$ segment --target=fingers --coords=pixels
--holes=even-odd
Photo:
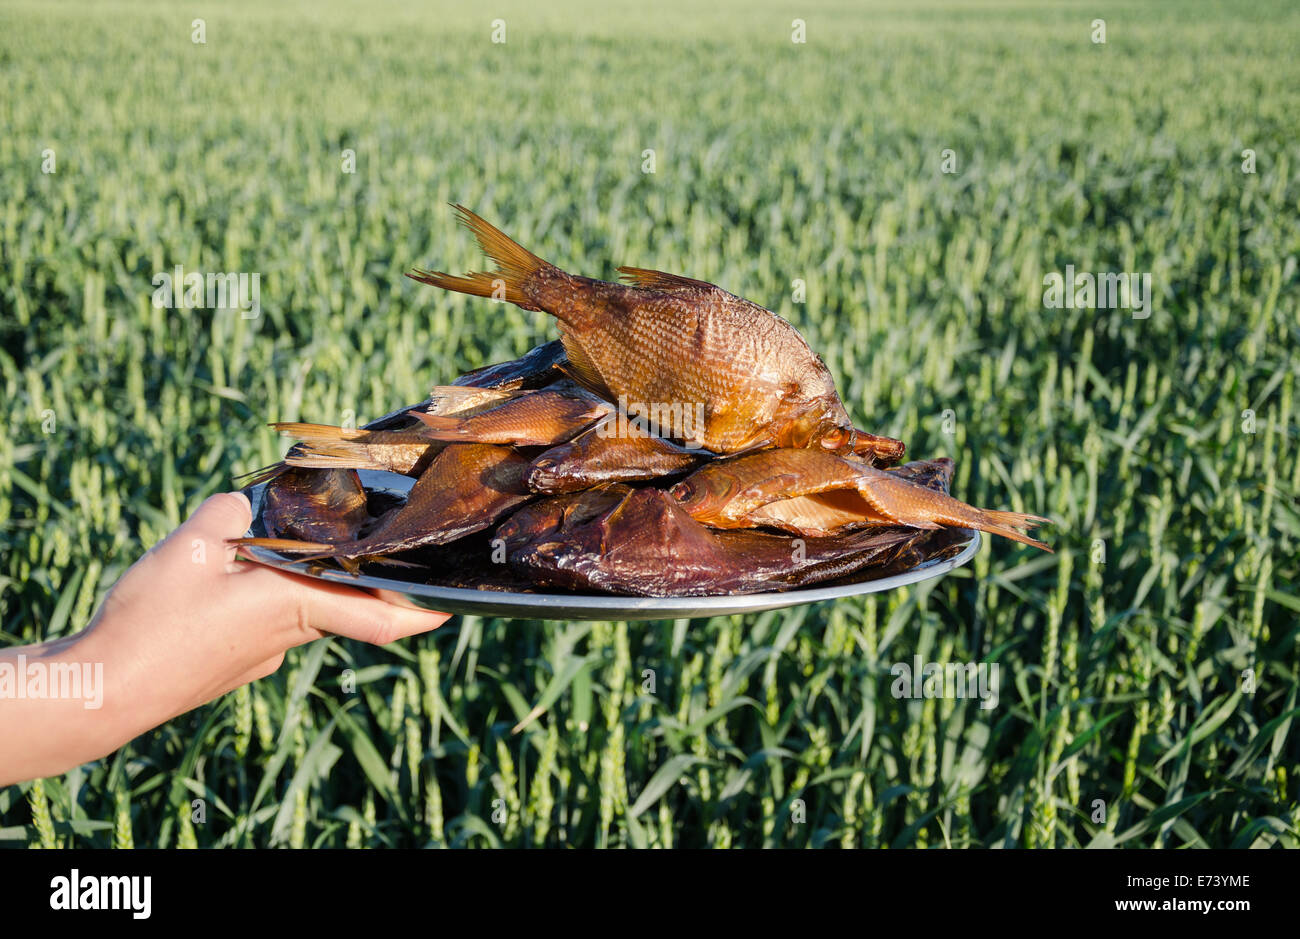
[[[401,608],[352,587],[298,576],[290,573],[259,565],[255,576],[269,578],[268,595],[283,597],[290,627],[298,632],[293,644],[300,644],[327,634],[332,634],[377,644],[383,644],[433,630],[451,617],[447,613]]]

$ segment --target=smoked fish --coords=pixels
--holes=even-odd
[[[869,525],[898,525],[921,529],[950,527],[978,529],[1050,551],[1046,544],[1028,536],[1025,531],[1051,520],[1038,516],[976,508],[894,472],[877,469],[859,461],[816,450],[777,449],[709,463],[672,487],[671,493],[694,519],[712,527],[725,529],[767,526],[814,538]],[[917,473],[935,472],[918,466]]]
[[[407,275],[420,282],[463,293],[506,300],[528,310],[545,311],[556,318],[571,374],[594,392],[625,409],[673,406],[702,419],[665,434],[724,455],[766,447],[816,447],[837,453],[882,451],[881,461],[899,458],[902,442],[858,436],[836,390],[829,371],[791,324],[772,312],[706,282],[648,269],[625,267],[618,269],[630,284],[617,284],[570,274],[537,257],[471,211],[458,205],[456,211],[498,269],[458,276],[436,271],[414,270]]]

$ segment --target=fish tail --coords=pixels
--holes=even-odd
[[[353,442],[351,438],[358,436],[360,432],[339,426],[297,422],[280,422],[271,425],[283,435],[296,438],[303,441],[291,449],[284,459],[286,465],[302,468],[323,469],[388,469],[373,458],[366,444]]]
[[[863,479],[857,490],[871,507],[888,521],[913,527],[931,529],[942,527],[975,528],[1051,552],[1046,544],[1027,535],[1024,531],[1051,520],[1042,517],[1013,512],[981,509],[887,472],[875,471]]]
[[[454,205],[460,220],[472,232],[485,254],[497,264],[497,270],[490,272],[474,272],[458,276],[436,271],[414,270],[406,275],[412,279],[445,289],[476,296],[504,299],[525,309],[536,311],[542,309],[528,296],[527,287],[530,280],[543,271],[559,271],[554,266],[532,254],[491,224],[461,205]]]
[[[1050,524],[1051,520],[1043,517],[1007,511],[985,510],[977,510],[984,523],[979,526],[981,530],[1000,535],[1009,539],[1053,553],[1052,549],[1045,543],[1029,536],[1026,532],[1042,524]]]
[[[323,444],[305,444],[300,448],[286,456],[286,463],[294,467],[320,469],[351,469],[390,470],[391,464],[373,457],[365,446],[343,442],[335,445]]]
[[[318,424],[283,422],[272,425],[284,435],[298,438],[301,442],[290,449],[283,461],[287,466],[317,469],[362,469],[404,473],[420,462],[409,465],[402,448],[414,446],[433,446],[427,436],[415,431],[388,431],[378,432]]]

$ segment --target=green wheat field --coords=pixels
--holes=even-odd
[[[999,540],[951,576],[891,593],[758,615],[646,623],[563,623],[457,617],[431,635],[381,648],[330,640],[291,651],[281,671],[142,736],[113,756],[57,777],[0,790],[0,846],[1300,847],[1299,465],[1300,13],[1293,4],[928,2],[862,6],[828,0],[647,4],[412,4],[53,2],[0,3],[0,643],[27,643],[79,631],[120,574],[206,497],[284,453],[267,420],[365,421],[425,396],[428,387],[556,336],[549,317],[419,286],[401,275],[412,266],[472,270],[483,261],[446,203],[467,204],[551,262],[609,280],[620,263],[665,269],[716,282],[789,318],[824,356],[859,427],[905,439],[913,456],[956,458],[955,494],[974,504],[1053,516],[1051,555]],[[174,269],[260,273],[261,315],[154,307],[152,278]],[[1044,276],[1075,270],[1151,273],[1151,310],[1047,308]],[[1001,700],[895,698],[892,664],[998,662]]]

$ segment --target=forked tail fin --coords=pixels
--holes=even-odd
[[[468,209],[458,204],[453,206],[456,210],[460,220],[474,235],[485,254],[497,263],[497,270],[492,272],[473,272],[458,276],[436,271],[415,270],[405,275],[417,281],[450,290],[476,296],[504,299],[525,309],[537,311],[541,309],[527,297],[525,290],[528,280],[539,272],[548,269],[559,271],[554,266],[532,254],[495,227]]]
[[[1053,553],[1052,549],[1045,543],[1029,536],[1026,532],[1042,524],[1050,524],[1051,520],[1043,517],[1006,511],[980,510],[980,515],[985,524],[979,526],[982,530]]]

